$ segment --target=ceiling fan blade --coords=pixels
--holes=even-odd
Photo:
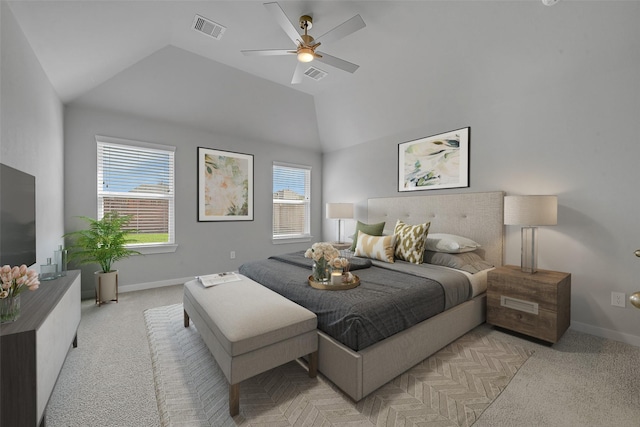
[[[353,73],[360,67],[357,65],[349,62],[333,56],[327,54],[323,52],[315,52],[322,57],[316,57],[316,60],[351,73]]]
[[[306,64],[301,62],[297,62],[297,65],[294,72],[292,79],[291,84],[297,84],[301,83],[303,75],[304,75],[304,69]]]
[[[367,26],[359,14],[339,25],[316,39],[317,42],[328,43],[338,40],[351,34]]]
[[[281,55],[296,54],[296,51],[289,50],[283,49],[274,49],[270,50],[242,50],[241,52],[246,56],[272,56]]]
[[[295,26],[293,25],[277,2],[271,2],[269,3],[264,3],[264,5],[271,14],[282,28],[289,38],[297,45],[298,44],[297,40],[301,37]]]

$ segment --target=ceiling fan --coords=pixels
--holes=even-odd
[[[308,15],[301,16],[299,20],[300,28],[305,32],[301,35],[288,18],[277,2],[271,2],[263,4],[289,37],[297,46],[296,50],[279,49],[261,50],[245,50],[241,51],[244,55],[251,56],[289,55],[293,54],[297,55],[298,63],[294,72],[291,84],[297,84],[301,82],[306,63],[316,60],[351,73],[355,72],[360,67],[355,64],[316,50],[323,43],[335,41],[353,33],[367,26],[359,15],[355,16],[334,28],[316,39],[307,33],[313,25],[312,17]]]

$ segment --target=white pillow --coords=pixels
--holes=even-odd
[[[453,253],[461,253],[474,251],[482,246],[471,239],[455,235],[442,233],[429,233],[427,237],[426,245],[425,249],[436,252]]]

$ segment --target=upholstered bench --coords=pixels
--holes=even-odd
[[[229,411],[232,417],[239,413],[239,385],[241,381],[306,355],[309,355],[308,371],[311,378],[317,375],[318,355],[317,319],[315,314],[278,294],[244,276],[240,275],[241,280],[226,283],[206,288],[197,280],[188,281],[184,286],[183,304],[184,308],[184,326],[188,327],[191,319],[229,382]]]

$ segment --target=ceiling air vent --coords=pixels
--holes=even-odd
[[[193,29],[202,33],[219,41],[226,30],[226,27],[216,23],[201,16],[196,15],[193,22],[192,27]]]
[[[306,76],[314,80],[318,81],[327,76],[329,74],[328,73],[320,69],[319,69],[312,66],[311,67],[307,69],[304,73]]]

